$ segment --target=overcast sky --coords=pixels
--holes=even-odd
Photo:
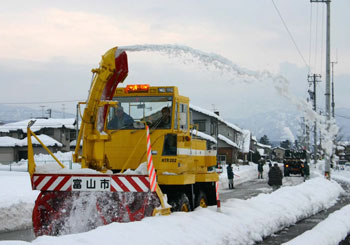
[[[306,99],[308,86],[307,79],[309,68],[311,73],[320,73],[324,79],[325,66],[324,41],[326,18],[321,18],[326,12],[325,3],[312,4],[307,0],[274,0],[303,57],[298,53],[271,0],[219,1],[154,1],[82,0],[70,1],[66,0],[56,1],[34,0],[30,1],[2,0],[0,12],[0,74],[1,94],[0,103],[23,103],[39,109],[41,105],[58,110],[64,106],[68,111],[75,112],[75,100],[85,100],[91,80],[91,68],[97,67],[102,54],[112,47],[141,44],[175,44],[188,46],[204,52],[218,54],[225,57],[241,67],[256,71],[267,70],[275,74],[282,74],[288,78],[292,93],[301,99]],[[123,84],[146,83],[153,85],[174,85],[179,87],[181,94],[190,97],[191,103],[210,110],[214,108],[219,109],[223,118],[236,118],[251,115],[259,111],[267,111],[292,108],[289,102],[277,94],[270,81],[242,82],[228,74],[193,63],[187,64],[180,58],[171,58],[150,52],[128,53],[129,65],[129,76]],[[350,0],[332,0],[332,61],[339,61],[335,66],[336,107],[350,107],[349,101],[347,97],[350,90],[350,35],[348,31]],[[318,85],[319,95],[318,99],[320,108],[324,106],[325,80]],[[47,103],[58,101],[54,104]]]

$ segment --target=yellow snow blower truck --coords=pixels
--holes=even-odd
[[[170,211],[190,211],[199,206],[217,205],[217,173],[207,170],[216,165],[216,151],[207,149],[206,140],[196,139],[191,135],[189,104],[189,98],[179,95],[177,87],[169,86],[161,86],[153,87],[145,84],[129,85],[123,88],[117,88],[118,84],[123,82],[128,74],[127,53],[123,50],[116,47],[106,52],[102,57],[99,68],[91,70],[94,74],[87,101],[79,103],[85,105],[75,151],[73,155],[73,162],[80,163],[82,168],[68,170],[45,146],[30,128],[36,121],[31,121],[28,125],[28,167],[31,178],[32,188],[40,191],[33,212],[33,227],[36,235],[58,235],[86,231],[101,225],[117,222],[137,221],[149,216],[170,214]],[[57,162],[60,167],[51,170],[35,165],[31,138],[38,140]]]

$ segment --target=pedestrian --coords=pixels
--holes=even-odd
[[[234,175],[234,174],[231,163],[229,165],[228,163],[227,170],[228,183],[229,189],[235,189],[234,186],[234,181],[233,183]]]
[[[307,162],[305,162],[304,165],[303,169],[302,169],[304,177],[304,182],[309,179],[310,175],[310,170],[309,166]]]
[[[263,169],[264,161],[262,157],[258,162],[258,179],[263,179]]]
[[[281,169],[279,168],[277,163],[276,162],[270,170],[269,169],[268,176],[268,185],[272,186],[273,190],[277,190],[282,184],[282,179],[283,177]]]

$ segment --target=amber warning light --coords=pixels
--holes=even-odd
[[[140,92],[148,92],[149,88],[149,85],[147,84],[142,84],[140,85],[127,85],[126,90],[127,93]]]

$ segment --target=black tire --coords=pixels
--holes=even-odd
[[[190,203],[188,198],[186,194],[185,193],[182,193],[178,194],[168,203],[172,206],[171,211],[175,212],[179,212],[181,211],[183,212],[187,212],[191,211],[190,207]]]
[[[195,200],[195,208],[201,206],[202,208],[206,208],[208,205],[208,200],[206,195],[205,192],[201,191],[198,192],[200,193],[197,193]]]

